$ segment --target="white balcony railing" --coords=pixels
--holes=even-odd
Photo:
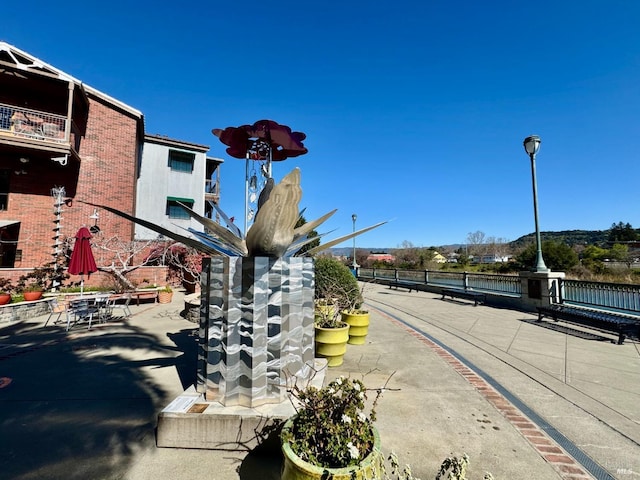
[[[59,143],[67,143],[68,141],[65,134],[67,121],[66,117],[39,111],[18,107],[12,105],[0,103],[0,134],[7,134],[19,137],[43,140]]]

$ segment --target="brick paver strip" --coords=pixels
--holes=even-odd
[[[594,480],[592,476],[582,468],[578,462],[568,454],[554,441],[549,437],[536,425],[475,372],[449,352],[408,326],[383,312],[379,311],[379,313],[409,333],[430,348],[464,378],[500,412],[524,437],[530,444],[548,463],[552,465],[564,480]]]

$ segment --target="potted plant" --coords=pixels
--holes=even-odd
[[[318,357],[326,358],[328,367],[334,367],[342,364],[347,347],[347,343],[349,339],[349,325],[343,322],[340,317],[338,308],[334,305],[325,305],[321,304],[315,308],[314,315],[315,343],[315,352]]]
[[[170,303],[172,301],[173,291],[171,287],[172,286],[166,285],[163,289],[159,290],[158,295],[158,302],[164,304]]]
[[[28,273],[19,277],[17,285],[17,290],[23,293],[24,299],[28,301],[37,300],[41,298],[44,291],[61,285],[62,281],[70,276],[63,273],[63,267],[58,263],[54,262],[50,262],[42,266],[34,268]]]
[[[327,257],[319,257],[315,263],[315,278],[316,282],[315,299],[316,352],[319,356],[327,358],[329,366],[337,366],[343,364],[343,357],[346,350],[346,345],[350,340],[351,328],[342,315],[342,311],[353,310],[355,306],[361,304],[362,298],[357,281],[347,266],[337,260]]]
[[[377,395],[368,415],[365,409],[365,403],[367,399],[367,390],[360,380],[339,377],[320,389],[310,386],[304,389],[294,386],[290,393],[297,413],[284,424],[281,434],[281,443],[284,461],[282,480],[324,479],[343,480],[381,478],[383,460],[379,435],[375,426],[375,406],[383,389],[377,389]]]
[[[10,279],[6,278],[0,278],[0,305],[4,305],[10,303],[12,299],[11,294],[13,287]]]
[[[43,295],[44,290],[43,286],[37,283],[32,283],[25,286],[22,290],[22,294],[25,301],[32,301],[41,299]]]
[[[370,321],[370,316],[368,311],[362,308],[363,297],[362,290],[361,290],[359,295],[349,307],[341,311],[341,319],[350,326],[348,344],[361,345],[365,343],[366,338]]]
[[[342,365],[347,348],[347,343],[349,339],[349,325],[342,320],[341,311],[345,309],[359,298],[358,283],[346,265],[332,258],[326,257],[319,257],[315,262],[315,294],[314,317],[316,352],[317,356],[326,358],[330,367]]]

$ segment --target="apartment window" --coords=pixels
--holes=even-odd
[[[166,210],[166,214],[169,218],[176,219],[189,219],[190,217],[189,213],[182,207],[177,203],[179,202],[185,205],[190,208],[193,208],[194,203],[193,199],[177,197],[167,197]]]
[[[10,170],[0,170],[0,211],[3,211],[7,210],[8,206],[9,188]]]
[[[181,151],[173,150],[169,150],[169,167],[174,171],[184,172],[191,173],[193,170],[195,158],[195,154]]]

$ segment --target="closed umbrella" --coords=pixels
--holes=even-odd
[[[76,234],[76,241],[72,252],[68,270],[68,274],[81,275],[81,296],[83,293],[84,279],[84,275],[88,276],[98,270],[92,251],[90,243],[92,236],[89,230],[85,227],[81,227]]]

